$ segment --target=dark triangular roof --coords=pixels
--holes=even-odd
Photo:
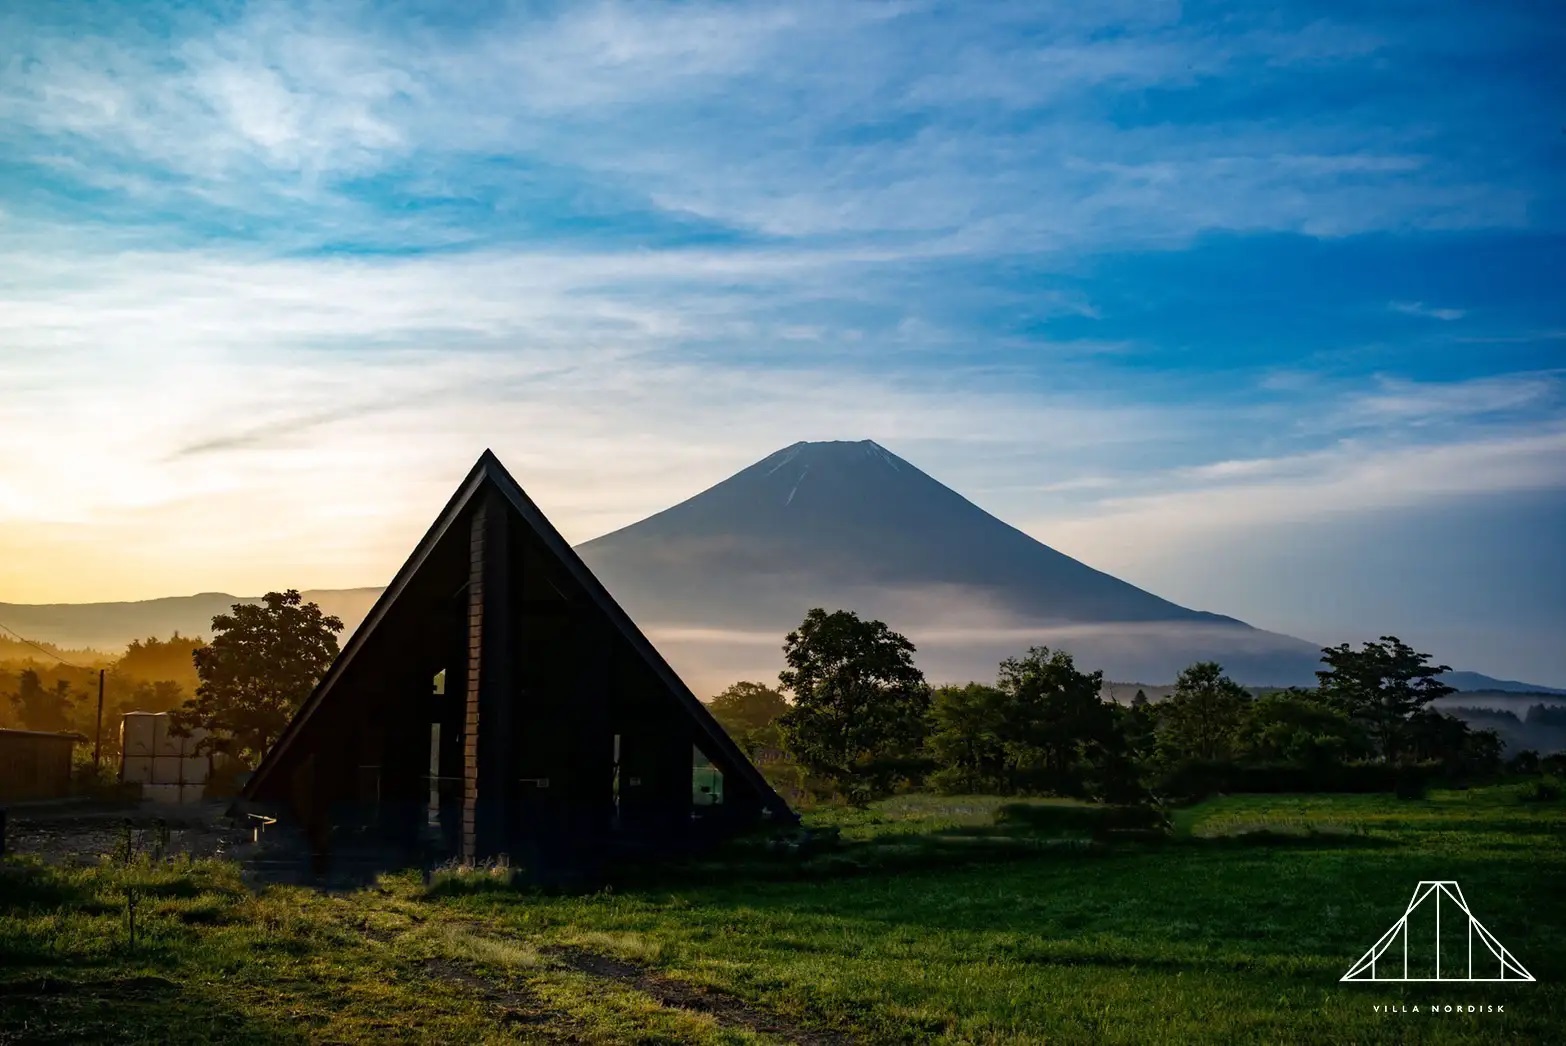
[[[516,514],[541,541],[546,550],[579,586],[670,692],[708,742],[701,748],[723,773],[744,779],[756,792],[764,808],[791,822],[796,816],[631,619],[490,450],[486,449],[277,741],[267,753],[241,794],[251,799],[349,669],[443,537],[468,506],[487,489],[497,491]]]

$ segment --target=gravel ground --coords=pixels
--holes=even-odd
[[[235,846],[250,839],[249,827],[227,819],[224,801],[174,806],[142,802],[133,804],[73,804],[12,806],[8,809],[5,845],[7,855],[34,856],[53,864],[93,863],[105,855],[123,852],[128,844],[134,852],[157,852],[161,841],[165,855],[189,854],[196,857],[227,857]]]
[[[376,847],[355,846],[351,839],[339,840],[329,860],[319,863],[312,858],[306,841],[295,825],[272,825],[257,839],[254,822],[247,817],[230,818],[225,800],[175,806],[144,801],[137,803],[91,803],[77,800],[9,806],[4,850],[8,857],[32,857],[54,865],[95,864],[107,856],[123,854],[128,844],[132,852],[164,857],[229,858],[239,861],[245,880],[255,887],[278,883],[304,884],[327,889],[352,889],[374,881],[379,872],[410,866],[406,855]]]

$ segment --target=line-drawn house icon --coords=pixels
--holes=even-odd
[[[1422,982],[1490,981],[1531,982],[1536,980],[1471,912],[1456,881],[1446,880],[1420,880],[1403,916],[1342,976],[1341,981]]]

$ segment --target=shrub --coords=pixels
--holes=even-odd
[[[1552,776],[1547,775],[1526,785],[1519,794],[1520,799],[1525,802],[1552,802],[1560,800],[1566,792],[1560,780]]]

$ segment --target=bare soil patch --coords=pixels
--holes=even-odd
[[[711,1015],[724,1027],[739,1027],[778,1038],[798,1046],[845,1046],[854,1040],[840,1033],[806,1028],[778,1014],[760,1009],[734,996],[707,986],[662,976],[630,963],[580,949],[560,947],[547,950],[549,956],[576,971],[622,983],[655,999],[662,1005]]]

